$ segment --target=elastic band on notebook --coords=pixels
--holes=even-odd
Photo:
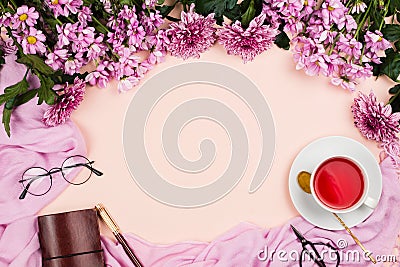
[[[46,258],[42,258],[45,260],[51,260],[63,258],[67,258],[77,256],[84,255],[88,254],[97,253],[103,252],[103,249],[99,249],[101,250],[96,250],[87,252],[83,252],[71,254],[59,256],[52,257]]]

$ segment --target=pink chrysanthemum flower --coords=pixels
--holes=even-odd
[[[341,68],[341,69],[339,72],[340,75],[337,73],[334,73],[334,77],[331,80],[331,84],[335,85],[336,86],[341,86],[341,87],[350,91],[354,91],[357,84],[357,81],[352,77],[344,74],[344,68]]]
[[[111,14],[113,12],[112,8],[112,4],[110,0],[101,0],[99,1],[103,4],[104,8],[104,9],[106,12]]]
[[[113,70],[112,63],[108,61],[104,60],[97,66],[96,70],[88,74],[85,79],[86,82],[93,86],[96,85],[100,87],[101,88],[105,88],[107,85],[112,76],[114,75]]]
[[[194,5],[192,4],[188,12],[182,12],[180,22],[175,22],[170,25],[170,28],[165,31],[165,44],[168,51],[170,51],[173,56],[180,57],[184,59],[191,57],[199,58],[201,53],[202,53],[209,49],[214,43],[216,39],[214,25],[215,23],[214,14],[210,14],[206,17],[205,17],[194,12]]]
[[[63,67],[69,56],[68,51],[67,49],[55,49],[54,52],[49,53],[47,54],[47,58],[44,62],[55,70],[57,70]]]
[[[0,28],[4,27],[8,27],[10,26],[13,19],[13,15],[9,12],[3,12],[0,16]]]
[[[42,54],[46,52],[46,46],[43,44],[46,40],[46,38],[42,31],[35,29],[37,28],[30,27],[25,33],[21,42],[21,45],[25,54]]]
[[[46,126],[54,126],[65,123],[67,119],[71,116],[72,111],[77,109],[77,108],[82,101],[84,96],[85,90],[85,82],[79,78],[75,78],[73,85],[66,84],[63,90],[64,92],[59,98],[56,104],[50,106],[48,110],[44,113],[43,120]]]
[[[157,2],[157,0],[145,0],[145,5],[150,8],[152,8],[156,6]]]
[[[321,14],[323,21],[325,25],[330,25],[333,23],[338,23],[340,19],[344,16],[347,10],[343,4],[340,0],[327,0],[329,1],[324,1],[321,7]]]
[[[364,2],[360,0],[356,0],[351,9],[351,13],[354,14],[354,13],[358,14],[360,13],[364,13],[367,7],[367,6]]]
[[[391,43],[384,38],[383,39],[383,35],[380,31],[376,30],[374,33],[369,31],[367,31],[365,35],[366,49],[371,51],[376,52],[383,51],[391,47]]]
[[[62,7],[64,4],[68,3],[68,0],[46,0],[45,5],[48,6],[50,10],[52,10],[53,13],[56,18],[60,15],[64,15],[64,11]]]
[[[393,113],[390,105],[385,105],[381,102],[377,102],[376,97],[372,91],[369,95],[367,95],[360,93],[358,98],[354,99],[354,103],[351,107],[354,119],[354,123],[365,138],[384,143],[389,143],[398,139],[397,135],[400,131],[399,126],[400,114],[399,112]]]
[[[28,6],[24,5],[22,6],[17,8],[17,11],[12,21],[12,25],[15,30],[21,26],[24,30],[26,27],[26,25],[32,27],[36,24],[36,22],[39,17],[39,13],[35,11],[34,7],[29,8]]]
[[[242,24],[238,21],[231,25],[225,25],[225,27],[218,31],[219,43],[223,45],[227,51],[228,54],[239,55],[245,63],[253,60],[256,56],[269,49],[272,45],[278,32],[277,28],[272,28],[268,25],[263,25],[266,16],[264,13],[253,19],[247,29],[243,29]]]
[[[139,83],[139,79],[137,77],[133,76],[126,76],[120,79],[119,78],[118,87],[118,91],[121,93],[126,92],[130,90]]]

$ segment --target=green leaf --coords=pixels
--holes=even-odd
[[[226,3],[226,8],[230,10],[231,9],[233,9],[236,5],[237,1],[235,0],[227,0]]]
[[[243,15],[241,17],[241,23],[243,28],[247,28],[252,20],[254,19],[256,12],[255,8],[255,4],[254,0],[250,0],[250,2],[247,9]]]
[[[12,109],[10,109],[4,108],[3,111],[2,123],[4,124],[4,127],[7,134],[10,138],[10,122],[12,111]]]
[[[56,92],[52,89],[54,85],[54,81],[49,77],[39,75],[40,82],[40,86],[37,91],[39,99],[38,100],[38,105],[42,104],[44,102],[43,101],[50,105],[53,105],[57,96]]]
[[[386,75],[394,81],[396,82],[398,81],[398,77],[400,74],[400,54],[395,52],[392,48],[385,50],[386,56],[387,57],[380,58],[382,62],[379,66],[379,69],[378,73],[374,73],[374,75],[377,74],[379,75],[384,74]]]
[[[289,50],[290,46],[290,40],[286,33],[283,31],[281,31],[276,37],[276,39],[274,43],[280,48],[281,48],[285,50]]]
[[[97,31],[105,35],[107,35],[107,32],[105,28],[100,25],[96,23],[95,25],[94,23],[94,27],[96,30]]]
[[[58,23],[56,19],[51,18],[47,18],[45,21],[47,25],[49,25],[51,29],[56,29],[56,25],[58,25]]]
[[[370,10],[369,14],[368,14],[370,18],[370,22],[368,26],[370,31],[372,31],[372,32],[379,29],[381,23],[384,19],[383,15],[381,13],[381,9],[379,6],[378,1],[369,0],[374,2],[372,2],[372,7]],[[369,5],[368,1],[367,4],[368,5]]]
[[[5,63],[5,55],[4,51],[0,49],[0,65],[6,64]]]
[[[19,106],[28,102],[36,96],[38,92],[38,89],[31,89],[33,90],[29,90],[23,94],[20,95],[16,97],[14,102],[13,105],[15,107]]]
[[[225,10],[225,11],[223,15],[227,17],[229,19],[233,21],[233,22],[239,20],[241,18],[241,14],[240,5],[236,5],[230,10]]]
[[[394,45],[398,53],[400,52],[400,40],[396,42],[395,41]]]
[[[387,24],[383,29],[382,32],[384,36],[384,38],[392,42],[394,42],[400,40],[400,25],[391,24]]]
[[[370,63],[373,68],[372,73],[373,71],[373,76],[374,76],[378,77],[382,75],[380,68],[380,64],[379,64],[372,62]],[[382,59],[381,60],[382,62]]]
[[[166,0],[158,0],[157,3],[157,5],[163,5],[165,1]]]
[[[395,12],[396,10],[399,11],[400,9],[400,0],[391,0],[390,4],[389,5],[388,14],[387,12],[386,17],[392,16]]]
[[[4,8],[8,6],[8,1],[4,0],[0,0],[1,5],[0,6],[0,15],[1,13],[1,12],[5,12],[6,11],[2,8],[4,7]]]
[[[28,89],[29,85],[25,77],[21,81],[17,83],[6,88],[5,87],[4,94],[0,95],[0,105],[12,99],[18,95],[21,94],[25,93]]]
[[[389,99],[389,102],[392,108],[392,112],[400,112],[400,91],[399,91]]]
[[[391,95],[397,94],[400,90],[400,84],[398,84],[393,87],[389,89],[389,94],[393,94]]]
[[[93,0],[85,0],[83,1],[84,5],[88,6],[95,3],[97,1]]]
[[[237,0],[196,0],[195,2],[195,6],[196,12],[206,16],[207,15],[211,13],[215,13],[215,18],[218,24],[222,26],[223,18],[223,14],[228,11],[233,9],[235,6],[237,2]]]
[[[54,73],[54,71],[51,67],[44,63],[43,59],[36,55],[30,54],[20,54],[18,60],[17,58],[17,62],[26,65],[30,68],[32,68],[35,72],[36,73],[40,73],[46,75],[50,75]]]
[[[160,11],[160,15],[164,18],[168,15],[169,15],[169,14],[175,7],[174,5],[170,6],[168,5],[164,5],[162,6],[156,6],[156,9]]]
[[[14,106],[15,101],[16,97],[15,97],[13,98],[12,98],[6,102],[5,107],[7,109],[12,109]]]
[[[119,0],[119,4],[122,6],[126,5],[131,6],[132,5],[132,1],[130,0]]]
[[[85,80],[85,79],[88,74],[88,72],[82,73],[84,74],[78,73],[76,73],[73,75],[64,74],[62,70],[58,70],[51,75],[49,77],[53,80],[54,84],[63,84],[67,83],[71,84],[74,83],[75,78],[77,77],[83,80]]]
[[[180,19],[167,15],[165,18],[172,22],[179,22],[180,20]]]

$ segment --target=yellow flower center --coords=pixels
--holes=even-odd
[[[37,38],[33,36],[28,36],[27,39],[28,43],[31,44],[35,44],[37,42]]]
[[[304,6],[308,6],[308,1],[307,0],[304,2]]]
[[[22,21],[23,21],[27,20],[28,16],[28,15],[24,13],[25,14],[22,14],[19,16],[19,20]]]
[[[378,42],[380,42],[384,39],[382,37],[379,37]]]
[[[331,11],[335,10],[335,8],[330,6],[328,6],[328,10]]]
[[[53,0],[50,2],[54,5],[56,5],[60,2],[57,0]]]

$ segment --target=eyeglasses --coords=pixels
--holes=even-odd
[[[313,261],[317,266],[321,267],[332,266],[334,265],[338,267],[340,263],[340,256],[338,251],[335,247],[328,243],[318,242],[313,243],[308,240],[292,225],[290,225],[293,231],[301,243],[303,249],[302,250],[299,259],[299,266],[301,267],[303,266],[303,262],[305,258],[305,254],[309,255],[309,259]],[[333,258],[331,253],[327,253],[330,255],[327,258],[325,254],[330,250],[335,256]],[[316,247],[323,247],[323,249],[319,252]],[[330,260],[330,263],[324,262],[324,258],[326,260]]]
[[[64,180],[71,184],[76,185],[80,185],[88,181],[93,173],[98,176],[102,176],[104,174],[102,172],[92,167],[93,161],[89,161],[86,157],[79,155],[68,157],[62,164],[60,168],[55,167],[48,171],[41,167],[32,167],[26,170],[22,175],[22,179],[17,181],[23,185],[24,189],[18,199],[24,199],[27,193],[36,196],[41,196],[47,193],[51,189],[52,183],[52,174],[61,172]],[[79,168],[80,175],[73,180],[74,177],[68,177],[68,174],[75,168]]]

